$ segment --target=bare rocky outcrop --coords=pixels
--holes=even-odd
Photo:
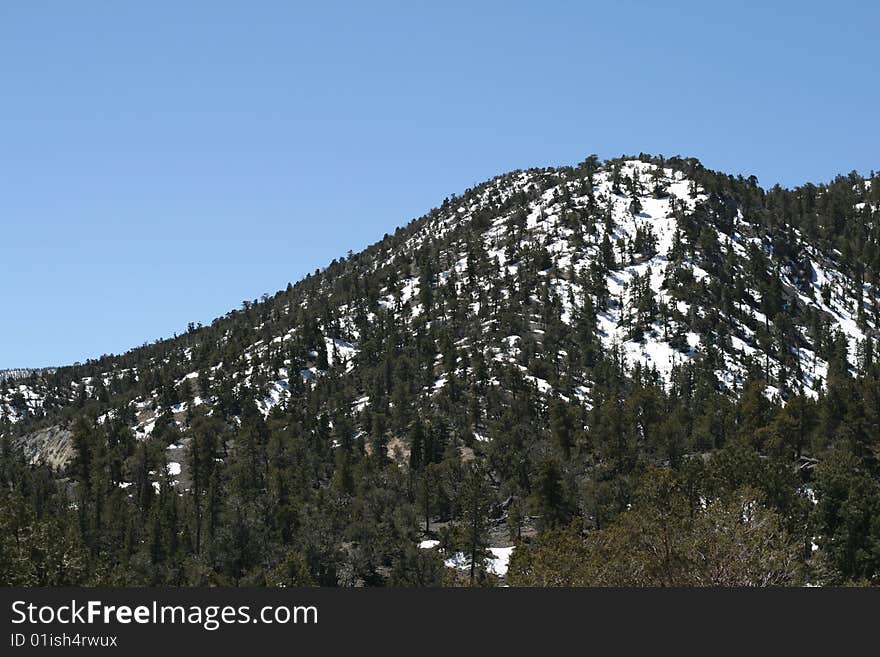
[[[56,469],[64,468],[72,459],[75,454],[71,431],[63,427],[57,426],[52,426],[21,437],[15,440],[20,445],[27,459],[32,463],[42,463]]]

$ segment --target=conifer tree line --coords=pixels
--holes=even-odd
[[[275,295],[249,301],[208,326],[190,325],[184,333],[125,353],[2,382],[0,394],[9,411],[0,422],[0,581],[10,585],[453,586],[457,585],[770,586],[873,584],[880,581],[880,370],[876,355],[880,261],[880,176],[843,175],[828,184],[763,190],[755,180],[708,171],[697,160],[640,156],[652,173],[638,176],[620,160],[587,159],[575,167],[512,172],[469,190],[358,254],[350,253]],[[648,198],[669,198],[666,168],[690,180],[692,199],[671,199],[677,229],[667,254],[649,220],[639,220]],[[668,342],[677,355],[667,375],[628,358],[624,345],[603,341],[603,321],[614,314],[632,343]],[[59,466],[34,463],[26,447],[30,436],[49,427],[69,428],[72,457]],[[659,297],[650,267],[630,278],[625,296],[608,287],[613,273],[660,256],[668,261]],[[638,225],[633,234],[621,238],[598,180],[603,173]],[[864,339],[853,342],[821,308],[848,308]],[[491,573],[488,549],[516,545],[505,579]],[[815,262],[840,275],[817,291]],[[584,257],[560,259],[560,239]],[[728,247],[733,235],[743,238],[744,256]],[[451,555],[461,555],[465,568],[447,567]],[[733,355],[743,369],[726,377]],[[438,549],[418,547],[426,538],[439,541]],[[828,364],[815,378],[813,360]]]

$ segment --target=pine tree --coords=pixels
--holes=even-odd
[[[486,474],[482,467],[473,463],[465,465],[461,494],[461,516],[457,524],[459,543],[464,550],[469,562],[469,581],[471,586],[475,585],[477,573],[482,571],[488,548],[488,516],[493,497],[491,489],[486,478]]]

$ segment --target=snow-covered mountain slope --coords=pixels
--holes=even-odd
[[[468,222],[477,223],[479,239],[455,245],[440,255],[446,265],[431,282],[435,294],[447,289],[476,315],[484,314],[487,295],[519,296],[537,311],[552,306],[565,326],[572,327],[589,303],[596,314],[598,334],[604,350],[618,350],[630,367],[639,364],[668,382],[673,366],[709,349],[714,353],[715,373],[723,387],[734,393],[741,386],[751,365],[759,364],[770,382],[769,394],[799,390],[815,397],[827,375],[828,361],[819,354],[806,317],[816,317],[827,333],[845,338],[848,357],[853,361],[868,337],[877,336],[876,285],[854,281],[832,254],[805,242],[800,245],[802,264],[776,256],[771,238],[739,208],[733,208],[729,226],[717,226],[707,208],[707,190],[675,169],[637,160],[626,160],[614,171],[599,171],[589,187],[581,180],[553,180],[552,174],[520,173],[501,178],[483,192],[482,197],[455,206],[417,232],[385,266],[410,257]],[[719,275],[742,282],[758,258],[766,258],[768,274],[776,277],[770,288],[779,295],[777,312],[793,320],[787,336],[768,348],[778,327],[764,311],[769,295],[745,284],[740,290],[716,290],[724,284]],[[383,288],[379,303],[402,322],[411,324],[424,313],[419,272]],[[498,318],[489,314],[481,337],[497,359],[516,364],[524,334],[506,333]],[[522,252],[528,248],[542,254],[537,279],[546,285],[546,299],[540,299],[537,289],[525,289],[518,278]],[[485,218],[486,207],[535,190],[541,190],[528,204]],[[686,221],[702,220],[696,244],[687,244]],[[533,312],[530,336],[541,342],[541,312]],[[710,304],[712,295],[726,298],[722,308]],[[475,276],[477,293],[461,279]],[[489,262],[487,271],[478,271],[478,261]],[[550,391],[550,385],[537,378],[540,389]],[[711,254],[701,244],[713,245]]]
[[[233,397],[250,396],[265,417],[276,407],[298,402],[307,387],[331,385],[356,419],[375,404],[394,407],[393,378],[406,375],[405,363],[390,361],[402,371],[385,372],[386,383],[377,385],[378,364],[392,343],[419,356],[411,394],[427,403],[447,386],[503,386],[514,371],[541,393],[591,406],[592,367],[609,354],[634,376],[648,376],[669,387],[688,362],[713,373],[719,389],[735,396],[748,378],[764,378],[769,396],[819,395],[832,367],[854,369],[871,354],[878,334],[877,282],[858,256],[836,247],[834,230],[856,231],[869,244],[877,241],[878,188],[872,179],[840,179],[832,186],[763,191],[754,181],[708,172],[693,160],[639,157],[601,163],[591,158],[577,167],[518,171],[500,176],[463,194],[361,253],[335,261],[327,269],[271,297],[265,295],[211,324],[122,355],[0,382],[0,419],[10,432],[25,433],[41,426],[66,425],[86,410],[99,422],[124,421],[138,440],[148,438],[161,418],[185,428],[194,409],[222,407],[235,416]]]

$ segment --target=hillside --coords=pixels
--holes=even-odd
[[[575,167],[510,172],[464,192],[360,253],[344,257],[276,294],[249,301],[215,322],[128,352],[66,367],[0,377],[0,427],[7,512],[2,525],[14,533],[33,526],[65,546],[63,555],[46,555],[47,566],[22,574],[26,582],[223,583],[357,585],[498,582],[512,553],[511,584],[659,584],[648,555],[631,538],[671,528],[691,542],[679,546],[682,563],[695,559],[703,544],[736,546],[742,567],[720,575],[714,565],[732,558],[719,551],[711,565],[664,569],[668,584],[781,584],[874,581],[880,574],[880,442],[878,370],[874,357],[880,319],[877,297],[880,269],[880,176],[849,174],[826,184],[764,190],[754,180],[706,170],[696,160],[642,156],[602,162],[591,156]],[[566,559],[579,564],[575,581],[552,568]],[[12,565],[19,546],[0,553]],[[4,566],[13,582],[23,566]]]

